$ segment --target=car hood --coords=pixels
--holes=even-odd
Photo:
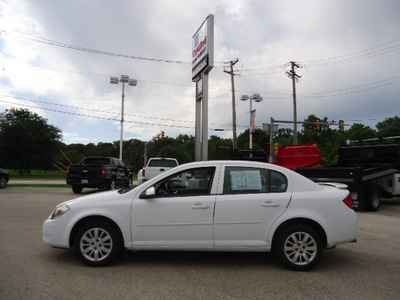
[[[66,204],[71,207],[79,207],[86,206],[99,205],[111,202],[116,203],[114,202],[121,201],[127,199],[133,199],[136,192],[134,189],[124,193],[120,193],[119,190],[108,191],[96,193],[84,196],[61,203]]]

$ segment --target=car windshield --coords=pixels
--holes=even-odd
[[[161,159],[151,159],[149,163],[149,167],[175,167],[177,166],[177,162],[175,160]]]

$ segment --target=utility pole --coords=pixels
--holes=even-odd
[[[297,63],[293,61],[290,62],[291,66],[291,70],[287,72],[288,77],[292,79],[293,96],[294,116],[294,145],[296,145],[298,144],[297,139],[297,110],[296,93],[296,89],[295,82],[302,76],[297,75],[295,71],[295,68],[300,68],[300,65]]]
[[[231,61],[229,62],[230,66],[230,71],[224,70],[224,72],[229,74],[231,75],[232,95],[232,114],[233,132],[233,149],[235,149],[237,148],[237,144],[236,117],[236,112],[235,95],[234,76],[233,66],[240,60],[238,59],[233,60],[235,61]]]

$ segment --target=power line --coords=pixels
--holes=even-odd
[[[354,62],[356,61],[363,60],[390,53],[396,51],[400,50],[400,38],[392,41],[359,51],[343,55],[327,58],[312,60],[304,62],[304,66],[311,67],[321,67]],[[251,72],[263,70],[277,69],[282,68],[282,65],[277,65],[273,66],[270,66],[246,69],[242,69],[242,72]],[[266,73],[261,73],[257,74],[245,75],[241,74],[240,76],[253,76],[270,75],[275,74],[280,72],[270,72]]]
[[[314,60],[306,61],[306,64],[310,67],[328,66],[338,64],[349,63],[374,57],[400,50],[400,38],[392,41],[366,49],[359,51],[339,56]],[[98,54],[134,59],[157,62],[180,64],[192,64],[188,61],[168,60],[160,59],[136,56],[105,51],[88,48],[65,43],[23,33],[13,30],[7,30],[0,30],[0,34],[4,34],[12,37],[34,42],[81,51]],[[262,70],[277,69],[282,68],[282,65],[277,65],[271,66],[245,69],[242,69],[241,72],[252,72]],[[241,75],[244,76],[255,76],[276,74],[274,71],[269,73],[264,73],[249,75]],[[221,64],[225,62],[217,62]]]
[[[369,83],[363,85],[329,91],[318,92],[307,94],[302,94],[302,98],[312,98],[333,97],[347,95],[359,93],[379,88],[391,85],[400,82],[400,76],[396,76],[394,77],[375,82]],[[350,92],[345,92],[345,91],[349,91]],[[324,95],[324,94],[328,94],[329,95]]]
[[[300,94],[302,98],[314,98],[318,97],[313,95],[330,94],[335,94],[333,95],[319,96],[319,97],[340,96],[350,94],[359,93],[370,90],[386,86],[397,83],[400,79],[400,75],[374,82],[362,85],[329,91],[324,91],[305,94]],[[277,100],[288,99],[292,97],[292,94],[285,93],[281,92],[260,92],[265,100]],[[36,68],[40,68],[58,71],[65,72],[75,73],[93,76],[109,77],[109,75],[99,74],[92,73],[72,70],[67,70],[51,68],[46,67],[34,66]],[[137,79],[143,82],[166,85],[186,87],[190,88],[192,85],[183,84],[167,82],[150,80],[142,79]],[[352,90],[375,85],[375,87],[364,89],[355,92],[343,93],[339,92]],[[236,92],[241,93],[252,93],[255,91],[241,90],[236,90]],[[229,91],[216,87],[215,87],[210,90]],[[283,97],[268,97],[264,95],[280,95]],[[242,75],[236,74],[234,75],[242,77],[247,76],[253,76],[251,75]],[[281,67],[285,68],[291,64],[286,64]],[[281,73],[280,71],[275,73]],[[288,71],[285,69],[286,73]],[[385,82],[385,84],[380,84]]]
[[[111,56],[126,58],[140,60],[156,62],[170,63],[177,64],[191,64],[191,62],[175,60],[169,60],[159,59],[144,57],[136,56],[105,51],[87,48],[70,44],[55,41],[36,36],[30,35],[16,31],[12,30],[13,31],[7,30],[0,30],[0,33],[13,37],[29,41],[36,42],[49,45],[54,46],[80,51]]]
[[[106,120],[111,121],[115,121],[119,122],[121,120],[114,118],[110,118],[98,116],[84,114],[80,113],[64,111],[47,108],[40,107],[31,105],[14,102],[3,100],[0,99],[0,102],[27,107],[48,111],[65,114],[92,118]],[[125,122],[144,125],[159,126],[168,127],[183,128],[194,129],[194,126],[186,126],[167,124],[161,124],[144,122],[138,121],[134,121],[126,120]]]
[[[113,112],[101,110],[96,109],[86,108],[75,106],[60,104],[45,101],[30,99],[19,97],[2,94],[0,94],[0,96],[12,98],[20,100],[28,101],[38,103],[52,105],[57,106],[74,109],[83,110],[94,112],[109,114],[113,114],[114,115],[119,113],[117,112]],[[165,121],[180,122],[189,123],[193,123],[193,121],[181,120],[169,119],[165,118],[155,117],[140,115],[124,114],[127,116],[140,118],[144,118],[160,120]]]
[[[55,112],[73,115],[93,118],[114,121],[119,121],[115,118],[110,118],[98,116],[84,114],[73,112],[64,111],[47,108],[14,102],[4,100],[0,100],[0,102],[23,106]],[[116,112],[112,112],[80,107],[66,105],[37,100],[29,99],[18,97],[0,94],[0,96],[8,97],[16,99],[21,100],[39,103],[46,104],[68,108],[83,110],[100,113],[111,114],[119,114]],[[195,122],[192,121],[182,120],[178,120],[165,118],[146,116],[126,114],[124,116],[140,118],[145,118],[163,121],[188,123],[190,124]],[[132,121],[127,121],[127,122],[145,125],[160,126],[172,127],[179,128],[194,128],[194,126],[186,126],[180,125],[152,123],[140,121]],[[225,125],[220,124],[216,123],[210,123],[216,126],[224,127]]]
[[[399,50],[400,50],[400,39],[396,39],[396,40],[379,45],[363,50],[339,56],[328,58],[310,61],[306,62],[308,66],[326,66],[343,63],[348,63],[373,57],[382,55]]]

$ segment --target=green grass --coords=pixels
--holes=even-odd
[[[45,171],[43,170],[31,170],[30,175],[25,174],[21,175],[14,170],[8,170],[11,178],[32,179],[65,179],[66,177],[66,173],[60,171],[52,170]]]

